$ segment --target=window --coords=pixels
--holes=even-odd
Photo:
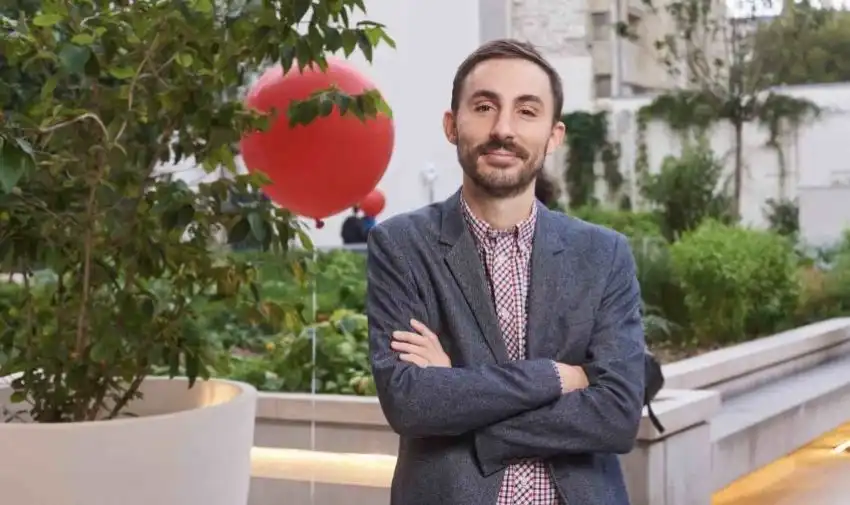
[[[596,98],[606,98],[611,97],[612,89],[611,75],[596,75],[595,78],[595,94]]]
[[[594,40],[599,41],[604,41],[609,39],[611,35],[610,28],[610,13],[606,12],[601,13],[592,13],[591,17],[592,17],[593,30],[592,31]]]

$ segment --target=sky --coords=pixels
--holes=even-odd
[[[754,13],[758,16],[766,16],[777,15],[781,11],[782,5],[782,0],[727,0],[727,4],[731,16],[736,17],[751,17]],[[824,4],[836,8],[845,8],[850,9],[850,0],[811,0],[811,3],[816,6]],[[754,8],[754,1],[756,2]]]

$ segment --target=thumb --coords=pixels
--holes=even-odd
[[[414,330],[415,330],[422,335],[428,338],[432,339],[437,340],[437,337],[429,328],[419,321],[415,319],[411,319],[410,323]]]

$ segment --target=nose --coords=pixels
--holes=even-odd
[[[506,108],[501,110],[497,116],[491,131],[491,136],[502,140],[515,137],[512,122],[512,115],[510,110]]]

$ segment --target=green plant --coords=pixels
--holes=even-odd
[[[776,150],[780,167],[778,182],[780,196],[785,197],[787,175],[782,140],[788,134],[797,131],[800,125],[819,116],[822,110],[812,101],[773,92],[772,88],[785,83],[775,81],[775,75],[753,55],[753,26],[759,26],[762,2],[756,1],[740,3],[738,15],[729,17],[717,9],[718,3],[712,0],[674,0],[661,2],[643,1],[648,5],[662,8],[672,30],[653,42],[669,74],[676,79],[686,75],[689,82],[687,88],[664,93],[640,110],[638,116],[638,154],[636,162],[636,173],[645,172],[647,161],[645,130],[650,119],[662,120],[686,141],[694,134],[698,136],[707,132],[711,126],[720,123],[731,125],[734,137],[732,148],[734,170],[731,184],[732,214],[739,218],[744,173],[746,169],[744,158],[744,132],[746,124],[756,123],[766,127],[770,133],[766,145]],[[797,40],[793,38],[776,47],[795,47]],[[749,12],[741,13],[741,8],[749,8]]]
[[[613,229],[631,238],[655,238],[662,237],[660,226],[655,215],[648,212],[637,212],[609,209],[599,206],[585,206],[566,211],[571,215],[583,220]]]
[[[285,70],[314,63],[323,68],[326,53],[359,51],[370,61],[375,44],[390,41],[380,25],[366,21],[355,24],[348,19],[364,8],[362,0],[263,2],[192,0],[116,2],[101,0],[5,2],[0,20],[0,111],[0,270],[23,275],[23,293],[13,308],[18,316],[4,318],[0,333],[0,375],[21,374],[13,383],[13,400],[28,403],[30,417],[37,422],[80,421],[122,415],[146,376],[162,365],[170,375],[186,374],[191,385],[197,377],[207,377],[218,360],[218,343],[203,331],[200,311],[240,311],[281,331],[300,327],[300,314],[292,307],[261,300],[256,286],[250,299],[239,296],[243,287],[254,285],[258,275],[253,265],[233,255],[221,255],[212,247],[219,230],[228,230],[230,243],[241,243],[251,234],[263,248],[282,254],[294,237],[310,244],[289,213],[264,201],[224,211],[229,194],[253,192],[265,182],[261,176],[236,175],[191,189],[181,182],[158,176],[155,168],[162,162],[192,158],[209,170],[221,167],[235,173],[234,146],[245,130],[265,127],[269,119],[245,110],[235,96],[260,68],[280,62]],[[328,89],[284,110],[294,127],[339,107],[362,118],[389,111],[375,89],[354,98]],[[33,273],[36,264],[54,273],[54,281],[36,284]]]
[[[765,207],[765,216],[768,220],[769,228],[777,234],[793,237],[799,232],[799,207],[795,200],[787,200],[767,199]]]
[[[701,142],[695,145],[687,146],[680,157],[669,156],[664,160],[660,172],[656,174],[644,173],[641,189],[643,195],[658,214],[665,236],[671,241],[677,238],[683,233],[695,229],[704,219],[711,218],[725,222],[732,222],[731,203],[721,179],[723,174],[723,166],[706,144]]]
[[[671,246],[673,270],[684,291],[691,329],[696,340],[701,343],[732,342],[776,330],[788,321],[788,315],[794,312],[800,292],[797,263],[792,244],[785,238],[769,232],[725,225],[713,220],[707,220],[695,230],[684,235],[681,240]]]
[[[288,333],[268,341],[264,352],[235,358],[228,376],[251,383],[263,390],[294,392],[308,392],[342,394],[375,395],[375,391],[370,369],[368,347],[368,327],[366,316],[349,310],[338,310],[329,316],[329,320],[310,325],[297,333]],[[315,390],[312,386],[315,377]]]
[[[617,166],[620,154],[619,145],[608,140],[608,121],[606,112],[592,113],[579,111],[563,115],[562,120],[566,126],[567,132],[566,141],[568,148],[565,175],[570,208],[577,208],[598,203],[595,196],[596,186],[595,164],[602,160],[604,170],[603,177],[607,183],[609,196],[613,199],[619,196],[619,191],[625,181]]]

